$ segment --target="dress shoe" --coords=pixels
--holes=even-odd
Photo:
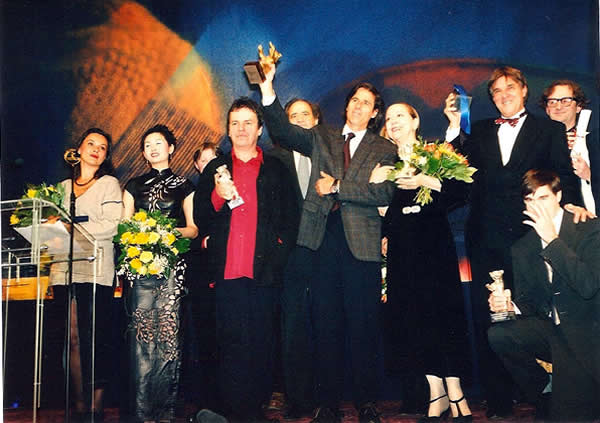
[[[450,403],[455,404],[456,408],[457,408],[458,416],[452,419],[453,423],[471,423],[473,419],[473,418],[472,414],[467,415],[463,415],[459,406],[459,404],[462,400],[466,401],[464,394],[460,399],[456,400],[453,400],[449,399]]]
[[[488,408],[486,412],[486,418],[489,419],[493,420],[502,419],[509,417],[513,414],[512,407],[513,406],[507,407],[509,408],[501,407],[497,407],[489,406],[488,404]]]
[[[428,423],[433,422],[444,421],[447,417],[450,411],[450,408],[449,403],[447,408],[441,412],[439,416],[430,416],[426,415],[421,417],[418,421],[418,423]],[[429,401],[430,404],[442,399],[447,398],[447,394],[443,394],[445,395],[440,396]]]
[[[376,408],[375,403],[369,402],[359,408],[358,417],[359,415],[359,423],[380,423],[381,421],[379,417],[380,415]]]
[[[299,419],[311,414],[313,409],[308,407],[304,407],[293,403],[288,403],[286,409],[283,414],[284,419]]]
[[[310,423],[340,423],[341,421],[339,414],[336,410],[328,407],[321,407],[317,408],[313,417]]]

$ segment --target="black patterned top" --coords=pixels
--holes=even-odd
[[[132,179],[126,184],[125,189],[133,196],[135,210],[143,209],[149,211],[160,210],[172,218],[177,219],[177,224],[181,227],[186,226],[186,222],[183,210],[183,201],[188,195],[194,191],[194,186],[187,178],[180,176],[174,174],[170,168],[159,171],[154,169],[147,173]]]

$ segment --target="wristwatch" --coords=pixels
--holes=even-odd
[[[336,194],[339,192],[340,180],[338,179],[336,179],[332,185],[330,191],[331,194]]]

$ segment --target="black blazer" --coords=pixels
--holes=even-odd
[[[521,194],[521,180],[524,173],[533,168],[553,170],[559,174],[563,189],[563,203],[583,204],[578,179],[573,173],[563,124],[528,114],[516,139],[509,161],[505,167],[502,163],[497,133],[499,127],[492,118],[474,123],[470,136],[462,132],[460,136],[460,148],[467,154],[470,164],[478,169],[473,178],[470,195],[471,212],[468,220],[467,235],[472,239],[478,239],[491,248],[503,248],[511,245],[528,231],[528,227],[522,224],[524,205]]]
[[[572,349],[588,368],[592,368],[595,375],[600,383],[600,221],[596,219],[574,224],[571,213],[565,212],[558,237],[542,250],[540,238],[532,229],[511,248],[513,264],[515,293],[514,302],[519,308],[523,316],[537,316],[546,320],[550,311],[553,297],[560,319],[559,328]],[[545,260],[552,266],[552,284],[549,281]]]
[[[254,261],[254,279],[261,285],[271,285],[280,284],[284,267],[291,249],[295,244],[299,218],[299,213],[295,203],[293,191],[289,189],[292,183],[289,172],[278,158],[264,154],[257,181],[258,213],[255,256]],[[230,153],[216,158],[208,164],[204,172],[207,176],[204,188],[199,193],[203,199],[197,202],[198,209],[196,215],[201,222],[204,229],[203,237],[210,236],[206,244],[213,277],[217,280],[223,280],[231,218],[231,210],[226,203],[219,212],[215,211],[211,201],[211,195],[214,188],[214,175],[217,167],[226,164],[233,176],[232,158]]]
[[[274,145],[272,149],[266,152],[266,154],[273,156],[277,158],[283,163],[290,173],[292,180],[293,190],[295,194],[297,205],[300,212],[302,205],[304,200],[298,180],[297,171],[294,159],[293,151],[284,148],[277,145]]]

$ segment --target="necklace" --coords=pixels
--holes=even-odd
[[[80,183],[75,180],[74,183],[78,186],[84,186],[88,185],[91,181],[95,179],[95,177],[93,177],[88,180],[88,181],[84,183]]]

